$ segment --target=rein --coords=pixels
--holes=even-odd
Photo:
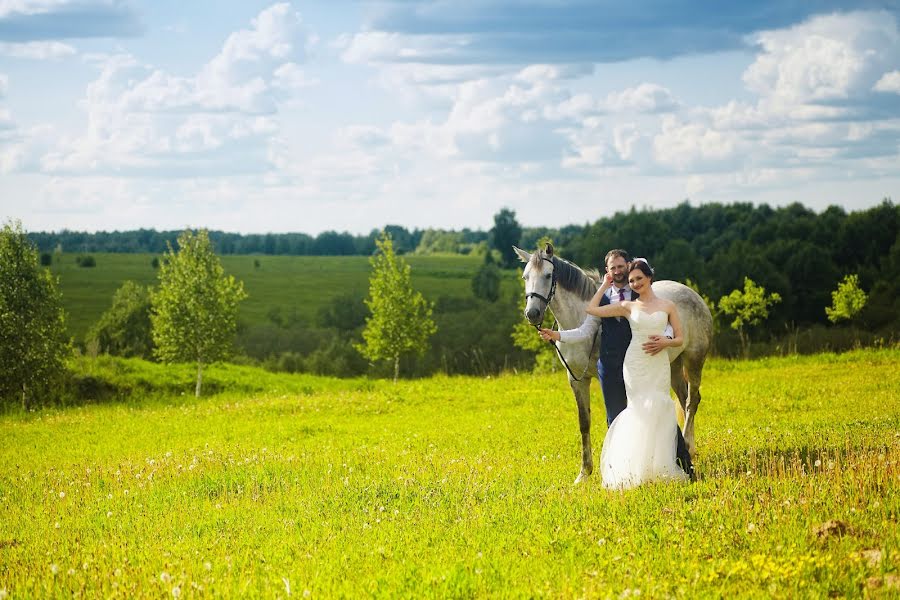
[[[553,259],[541,256],[542,260],[549,262],[553,267],[550,290],[547,297],[535,292],[525,293],[526,302],[530,297],[536,297],[545,303],[545,311],[549,306],[551,301],[554,297],[557,285],[556,265]],[[587,371],[589,365],[586,366],[580,377],[576,377],[570,367],[555,341],[551,339],[547,342],[552,345],[556,351],[559,358],[563,363],[571,378],[579,383]],[[530,324],[540,333],[540,327],[543,323],[543,316],[539,325]],[[593,351],[593,346],[596,342],[596,333],[588,358],[590,363],[590,355]],[[554,327],[558,324],[555,320]]]

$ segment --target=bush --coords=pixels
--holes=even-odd
[[[76,262],[80,267],[87,268],[92,268],[96,266],[95,258],[91,255],[85,255],[76,257]]]

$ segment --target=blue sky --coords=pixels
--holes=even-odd
[[[733,3],[673,0],[530,0],[256,2],[81,0],[0,0],[0,219],[20,219],[27,231],[203,227],[241,232],[340,231],[363,233],[390,223],[413,228],[489,228],[498,209],[511,207],[525,226],[580,224],[632,207],[668,207],[683,202],[802,203],[819,211],[832,203],[854,211],[900,195],[900,6],[895,0],[848,2],[782,0]]]

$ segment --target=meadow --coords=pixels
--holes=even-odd
[[[706,370],[697,427],[699,481],[693,484],[651,485],[625,492],[604,490],[596,477],[578,488],[571,485],[581,461],[575,402],[562,375],[507,374],[489,378],[439,376],[399,382],[276,374],[245,366],[218,365],[205,378],[214,396],[191,398],[191,369],[108,357],[76,359],[74,367],[110,393],[102,403],[0,415],[0,597],[451,597],[773,597],[777,598],[899,596],[900,349],[881,349],[746,361],[712,360]],[[606,426],[598,388],[594,383],[594,449],[598,453]]]
[[[275,309],[287,314],[298,311],[301,318],[310,326],[318,311],[338,297],[350,294],[360,298],[366,296],[371,268],[367,256],[315,256],[224,255],[219,257],[226,273],[243,282],[248,296],[239,308],[239,320],[248,327],[266,324],[270,311]],[[143,285],[157,285],[158,270],[152,267],[153,254],[91,253],[97,262],[95,267],[82,267],[75,261],[80,255],[76,253],[55,254],[51,270],[58,278],[69,330],[77,341],[82,341],[86,332],[110,306],[114,292],[128,279]],[[441,296],[471,297],[471,280],[481,263],[481,257],[449,255],[409,255],[402,257],[411,267],[414,286],[430,299],[435,300]],[[510,277],[505,283],[509,290],[518,285],[517,277]]]

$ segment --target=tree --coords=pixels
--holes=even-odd
[[[89,331],[86,336],[86,343],[95,342],[98,347],[109,354],[128,357],[150,358],[152,354],[152,343],[150,313],[151,305],[149,289],[132,281],[126,281],[114,294],[111,307],[103,313],[98,321]]]
[[[409,265],[395,255],[390,235],[383,233],[376,241],[376,254],[369,260],[373,270],[369,282],[369,294],[365,302],[371,314],[366,320],[366,325],[363,331],[363,343],[356,346],[359,352],[369,360],[392,360],[394,369],[394,383],[399,377],[399,358],[405,354],[414,353],[421,356],[427,349],[428,339],[437,331],[432,316],[433,305],[412,288]]]
[[[501,273],[494,260],[491,252],[487,252],[483,263],[472,280],[472,290],[474,295],[478,298],[482,298],[491,302],[495,302],[500,298]]]
[[[39,267],[37,249],[22,230],[20,223],[5,224],[0,232],[0,375],[0,400],[4,404],[20,401],[24,409],[28,408],[34,399],[45,393],[50,393],[64,372],[64,361],[72,348],[66,338],[65,317],[56,280],[48,270]]]
[[[722,297],[719,302],[719,308],[723,313],[735,317],[730,326],[738,332],[744,357],[748,357],[749,349],[749,340],[744,330],[745,326],[755,326],[768,317],[768,307],[782,301],[778,292],[767,295],[764,287],[758,285],[748,277],[744,277],[744,290],[734,290],[727,296]]]
[[[498,250],[501,255],[501,261],[500,266],[504,268],[509,268],[513,267],[517,264],[518,259],[512,247],[519,244],[522,233],[522,229],[515,217],[515,212],[506,208],[502,208],[494,217],[494,227],[490,230],[491,243],[492,247]]]
[[[831,307],[826,307],[825,311],[829,320],[834,323],[844,319],[848,320],[852,319],[863,309],[868,299],[867,295],[859,286],[859,278],[857,274],[853,274],[846,276],[838,285],[837,289],[832,292],[832,303]]]
[[[159,288],[151,293],[151,307],[152,338],[156,347],[153,353],[164,362],[197,362],[196,397],[200,396],[204,366],[225,358],[229,355],[236,330],[237,304],[246,297],[242,283],[226,275],[212,248],[207,231],[201,230],[194,234],[187,230],[178,237],[179,250],[176,254],[170,243],[159,273]]]

